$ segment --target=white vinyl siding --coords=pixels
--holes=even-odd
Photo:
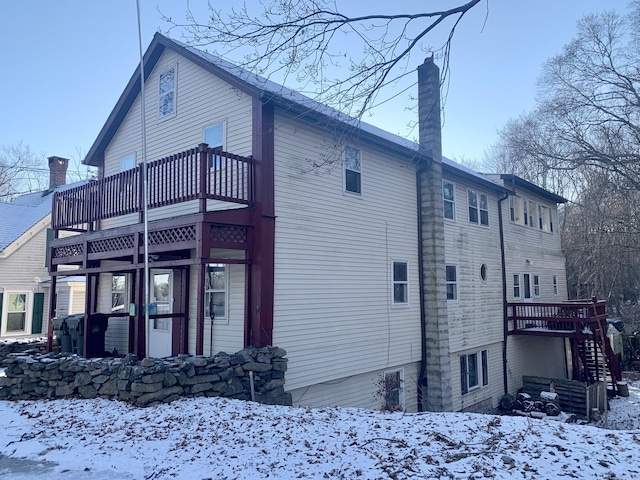
[[[345,376],[345,365],[349,364],[349,374],[354,376],[420,360],[420,302],[412,302],[405,308],[392,308],[390,263],[392,259],[405,259],[410,265],[417,265],[417,221],[415,178],[416,170],[404,162],[362,145],[351,145],[361,151],[363,192],[385,192],[384,195],[364,195],[360,197],[344,194],[344,173],[342,168],[323,169],[313,166],[333,162],[334,167],[342,166],[342,139],[312,131],[293,118],[289,118],[276,111],[275,127],[275,189],[276,205],[274,325],[273,343],[285,349],[288,357],[287,389],[305,388],[320,382],[335,381]],[[408,268],[409,299],[418,297],[418,268]]]
[[[192,148],[203,142],[204,129],[224,121],[225,129],[224,148],[229,152],[245,156],[252,155],[252,99],[229,84],[171,51],[164,51],[148,81],[146,90],[147,122],[147,158],[149,162]],[[105,177],[120,172],[120,159],[134,152],[142,152],[140,126],[140,99],[138,98],[133,104],[105,152]],[[179,114],[170,121],[157,122],[158,72],[163,72],[175,65],[179,66],[179,80],[176,85],[176,91],[179,102]],[[150,220],[165,218],[197,212],[198,202],[192,201],[148,211]],[[107,228],[138,223],[139,219],[137,214],[104,220],[101,228]],[[244,208],[240,205],[210,200],[206,207],[211,210],[235,208]]]
[[[9,292],[23,292],[28,294],[33,303],[33,293],[44,293],[44,301],[42,321],[42,331],[46,333],[49,316],[49,286],[40,282],[48,279],[48,272],[44,265],[44,251],[46,243],[46,230],[51,218],[48,216],[40,222],[4,250],[5,256],[0,259],[0,275],[6,280],[1,286],[4,287],[2,311],[6,312]],[[30,312],[27,316],[28,327],[21,335],[31,335],[31,316]],[[4,336],[6,329],[5,314],[2,319],[2,326],[0,332],[0,336]]]

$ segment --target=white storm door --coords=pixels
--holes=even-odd
[[[172,290],[173,291],[172,272],[167,270],[151,270],[150,277],[150,315],[155,313],[160,314],[172,314],[173,302]],[[172,317],[165,318],[149,318],[149,340],[147,349],[149,357],[160,358],[172,355]]]

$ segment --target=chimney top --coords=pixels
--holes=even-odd
[[[59,186],[66,184],[66,174],[68,166],[69,160],[65,158],[56,156],[51,156],[53,157],[48,157],[49,164],[50,176],[49,189],[53,189]]]
[[[430,56],[425,58],[424,63],[425,64],[434,63],[434,56],[433,51]]]

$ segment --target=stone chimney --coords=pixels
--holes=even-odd
[[[66,184],[66,174],[68,166],[69,159],[64,158],[56,156],[51,156],[53,157],[48,157],[49,164],[50,176],[49,189],[53,189],[59,186]]]
[[[426,338],[426,389],[423,381],[423,409],[430,411],[451,411],[453,406],[452,371],[451,367],[447,305],[443,206],[442,183],[442,156],[440,102],[440,72],[431,55],[418,69],[419,135],[420,151],[433,159],[421,169],[419,174],[420,188],[420,222],[424,295],[422,299],[425,319],[424,331]]]

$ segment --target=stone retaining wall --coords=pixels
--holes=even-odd
[[[25,339],[7,340],[6,339],[0,340],[0,358],[4,358],[7,354],[20,352],[39,353],[43,354],[46,353],[46,339],[40,338],[23,338]]]
[[[253,376],[254,395],[257,403],[291,405],[291,394],[284,392],[285,374],[287,367],[286,353],[282,348],[272,347],[257,348],[249,347],[235,354],[220,353],[212,357],[195,357],[184,355],[162,360],[156,359],[144,359],[140,361],[134,353],[122,358],[85,359],[75,355],[59,354],[11,353],[0,359],[0,367],[5,369],[5,377],[0,377],[0,400],[11,400],[65,397],[75,395],[85,398],[104,397],[116,398],[142,406],[171,401],[181,397],[217,396],[251,400],[251,376]]]

